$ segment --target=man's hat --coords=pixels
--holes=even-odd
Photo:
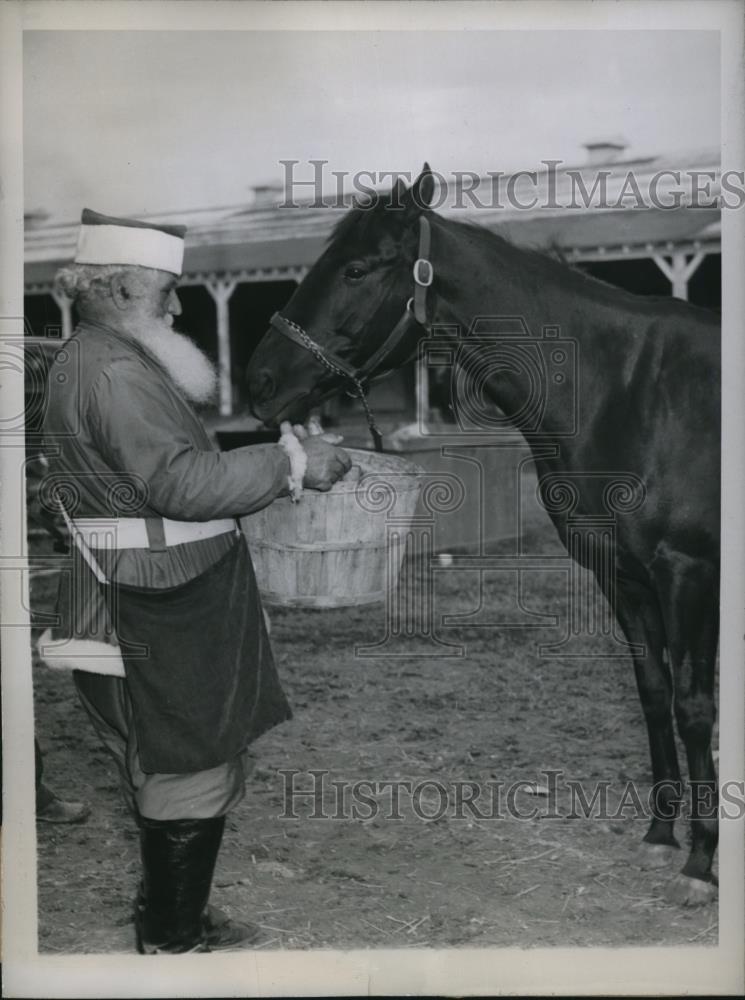
[[[159,225],[135,220],[106,216],[85,208],[82,213],[75,263],[101,265],[134,265],[166,271],[178,276],[182,272],[185,226]]]

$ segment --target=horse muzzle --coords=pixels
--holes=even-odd
[[[277,393],[277,386],[274,377],[269,369],[265,368],[261,368],[249,375],[248,382],[248,388],[252,409],[259,407],[264,409],[275,400]]]
[[[311,396],[304,390],[292,392],[278,391],[274,378],[268,370],[259,370],[256,374],[251,376],[248,381],[250,409],[254,416],[268,426],[278,426],[281,421],[303,422],[311,402]]]

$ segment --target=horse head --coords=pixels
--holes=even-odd
[[[413,312],[414,268],[421,251],[421,219],[427,216],[434,191],[434,178],[427,164],[409,189],[400,179],[386,195],[373,195],[368,205],[357,203],[336,226],[325,249],[263,337],[253,355],[247,373],[252,410],[259,419],[274,423],[284,419],[298,420],[323,399],[345,388],[358,392],[369,379],[403,364],[414,354],[422,332],[423,308]],[[431,271],[422,270],[417,287],[426,288],[431,281]]]

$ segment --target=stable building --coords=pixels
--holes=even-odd
[[[614,136],[586,143],[587,161],[576,166],[541,164],[539,168],[500,177],[500,189],[512,192],[506,203],[485,205],[473,192],[473,177],[452,184],[438,211],[444,215],[483,225],[518,245],[547,251],[601,279],[639,294],[672,295],[715,310],[721,307],[720,155],[718,150],[691,151],[685,155],[636,157],[628,154],[624,140]],[[343,209],[301,201],[287,206],[281,184],[255,186],[250,203],[150,216],[154,222],[188,225],[183,276],[179,293],[184,311],[178,325],[218,362],[220,376],[218,414],[223,421],[238,418],[246,409],[244,374],[250,355],[266,330],[271,314],[282,307],[322,250]],[[41,211],[26,215],[24,274],[26,328],[38,336],[71,335],[75,320],[71,304],[55,292],[52,281],[58,268],[73,260],[79,222],[50,223]],[[425,374],[415,363],[371,388],[370,401],[389,429],[412,418],[429,392]],[[659,207],[640,206],[637,190],[644,194],[653,185]],[[688,178],[695,176],[705,181],[705,192],[686,190]],[[598,177],[602,177],[602,205],[587,197],[598,192]],[[350,417],[358,402],[345,400]],[[487,191],[490,177],[479,190]]]

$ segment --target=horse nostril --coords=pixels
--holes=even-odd
[[[266,402],[272,399],[276,393],[276,385],[273,377],[268,369],[261,369],[250,379],[250,393],[253,400],[258,403]]]

